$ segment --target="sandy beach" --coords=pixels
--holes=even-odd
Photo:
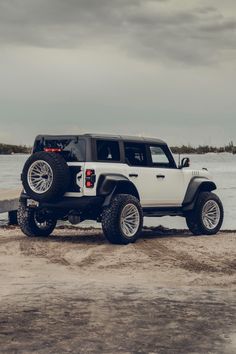
[[[1,353],[151,353],[223,353],[232,354],[236,351],[236,234],[232,232],[224,232],[212,237],[201,236],[197,237],[178,231],[145,230],[137,243],[126,246],[115,246],[108,243],[99,229],[80,230],[73,228],[57,228],[52,236],[46,239],[40,238],[28,239],[16,228],[0,228],[0,333]]]

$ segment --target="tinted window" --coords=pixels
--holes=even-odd
[[[97,160],[104,161],[120,161],[120,155],[119,144],[117,141],[97,140],[96,144],[97,150]]]
[[[153,165],[154,165],[158,167],[170,167],[170,162],[164,150],[159,146],[150,146],[150,149],[151,157]]]
[[[124,144],[125,152],[125,157],[126,161],[129,165],[136,166],[147,166],[147,159],[146,152],[146,148],[145,144],[133,143],[126,143]]]
[[[84,139],[79,139],[75,137],[76,138],[63,138],[57,139],[51,138],[47,138],[35,141],[33,152],[43,151],[46,149],[61,149],[61,150],[60,154],[64,157],[67,162],[75,162],[79,161],[80,162],[85,161],[85,152],[86,148]]]

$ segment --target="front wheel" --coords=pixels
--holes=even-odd
[[[194,209],[186,215],[186,221],[189,229],[193,234],[198,235],[202,234],[209,235],[213,235],[217,233],[220,229],[222,225],[224,216],[224,212],[222,203],[217,195],[211,192],[201,192],[198,197],[197,201],[196,201]]]
[[[136,241],[142,229],[143,223],[143,217],[142,208],[138,199],[131,195],[125,194],[117,194],[113,199],[109,207],[104,208],[102,215],[102,226],[105,237],[113,244],[127,244],[132,243]]]
[[[53,231],[56,225],[57,221],[57,220],[51,217],[46,217],[42,214],[36,209],[30,208],[22,204],[20,204],[17,214],[18,223],[22,231],[26,236],[33,237],[41,236],[42,237],[46,237],[50,235]]]

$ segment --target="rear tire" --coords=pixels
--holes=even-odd
[[[193,210],[186,215],[186,222],[189,229],[193,234],[198,235],[213,235],[217,233],[220,229],[223,223],[224,213],[223,206],[218,196],[211,192],[201,192],[198,197]]]
[[[142,208],[140,204],[138,199],[131,195],[125,194],[117,194],[113,199],[109,207],[104,208],[102,215],[102,226],[104,234],[108,241],[114,244],[127,244],[135,242],[139,236],[142,229],[143,223],[143,215]]]
[[[29,208],[22,204],[19,207],[17,215],[18,223],[22,231],[26,236],[31,237],[38,237],[36,236],[46,237],[50,235],[53,231],[56,225],[57,221],[57,220],[52,218],[42,222],[42,220],[38,220],[37,217],[37,209]]]

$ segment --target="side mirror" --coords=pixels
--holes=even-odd
[[[180,169],[190,167],[190,159],[188,158],[183,158],[181,161],[181,163],[179,167]]]

